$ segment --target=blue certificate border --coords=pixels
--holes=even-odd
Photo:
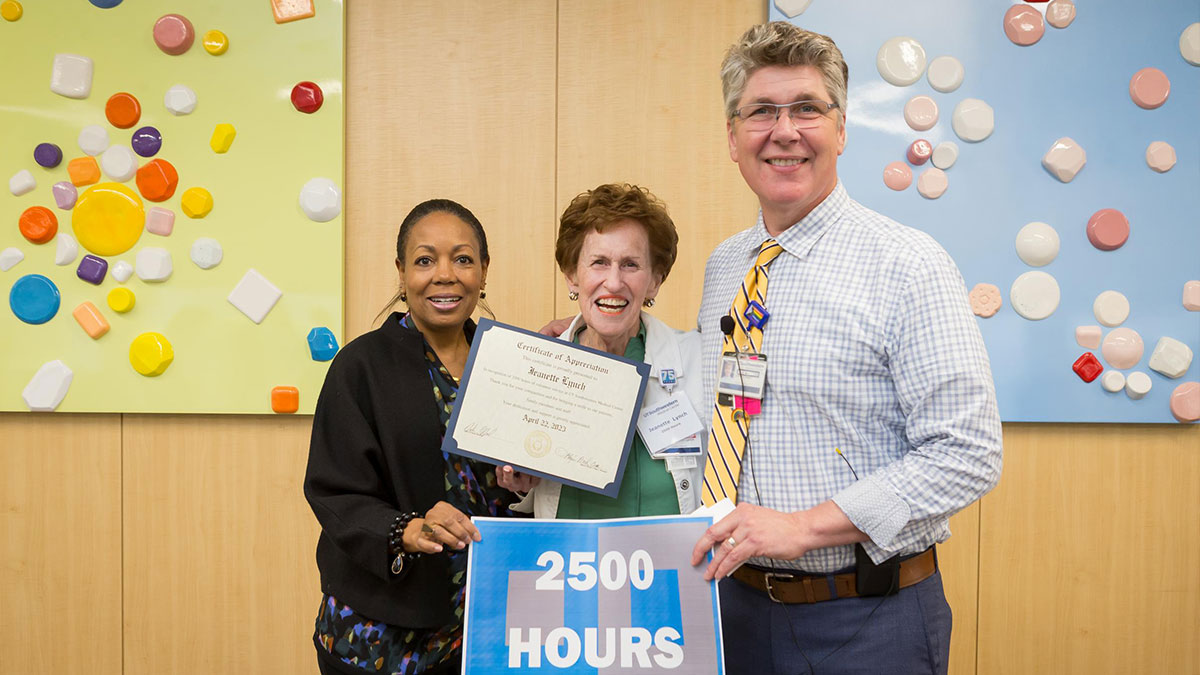
[[[617,496],[636,429],[636,424],[648,381],[650,369],[648,364],[617,356],[604,352],[489,319],[482,318],[478,325],[460,383],[459,393],[443,438],[442,451],[495,464],[497,459],[461,448],[454,439],[454,435],[462,403],[469,394],[469,383],[483,335],[494,328],[502,328],[536,339],[552,343],[556,348],[569,347],[633,366],[640,377],[640,381],[636,400],[637,406],[627,428],[620,461],[613,480],[601,489],[542,472],[514,465],[521,472],[555,481],[583,490],[600,494],[613,499]]]
[[[676,523],[701,522],[712,525],[712,516],[684,515],[670,516],[651,516],[616,519],[590,520],[562,520],[474,517],[472,519],[486,542],[494,538],[507,539],[514,531],[531,526],[568,528],[581,525],[595,532],[603,528],[637,526],[656,521],[670,521]],[[470,627],[479,610],[477,603],[480,594],[468,592],[465,599],[462,652],[463,656],[463,675],[470,675],[480,671],[471,669],[471,632]],[[720,596],[718,582],[714,580],[709,587],[716,647],[715,674],[725,675],[723,635],[720,608]],[[468,563],[465,587],[470,589],[482,573],[495,576],[497,569],[481,570],[476,561],[475,551],[478,544],[472,544],[468,550]],[[706,565],[711,562],[712,554],[710,549],[700,565]],[[523,668],[512,672],[524,672]],[[554,668],[545,668],[548,672]]]

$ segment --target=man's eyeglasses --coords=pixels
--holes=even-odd
[[[801,100],[786,104],[756,103],[738,107],[733,116],[743,121],[744,128],[750,131],[767,131],[774,127],[783,111],[786,110],[793,125],[797,128],[814,128],[828,112],[838,108],[838,104],[817,100]]]

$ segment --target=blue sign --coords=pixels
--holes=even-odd
[[[594,521],[474,518],[483,540],[470,546],[464,624],[464,675],[507,673],[601,674],[611,672],[724,674],[717,585],[702,578],[706,563],[694,568],[690,563],[692,548],[712,522],[707,516],[668,516]]]

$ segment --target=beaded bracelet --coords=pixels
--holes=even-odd
[[[415,512],[408,512],[398,515],[389,528],[388,543],[388,555],[392,558],[391,569],[392,574],[400,574],[403,569],[405,560],[417,558],[420,553],[408,553],[404,551],[402,538],[405,529],[411,521],[420,515]]]

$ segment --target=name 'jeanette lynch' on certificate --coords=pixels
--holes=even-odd
[[[649,366],[482,318],[472,346],[455,409],[443,443],[443,450],[500,464],[510,464],[526,472],[603,494],[617,494],[649,370]]]

